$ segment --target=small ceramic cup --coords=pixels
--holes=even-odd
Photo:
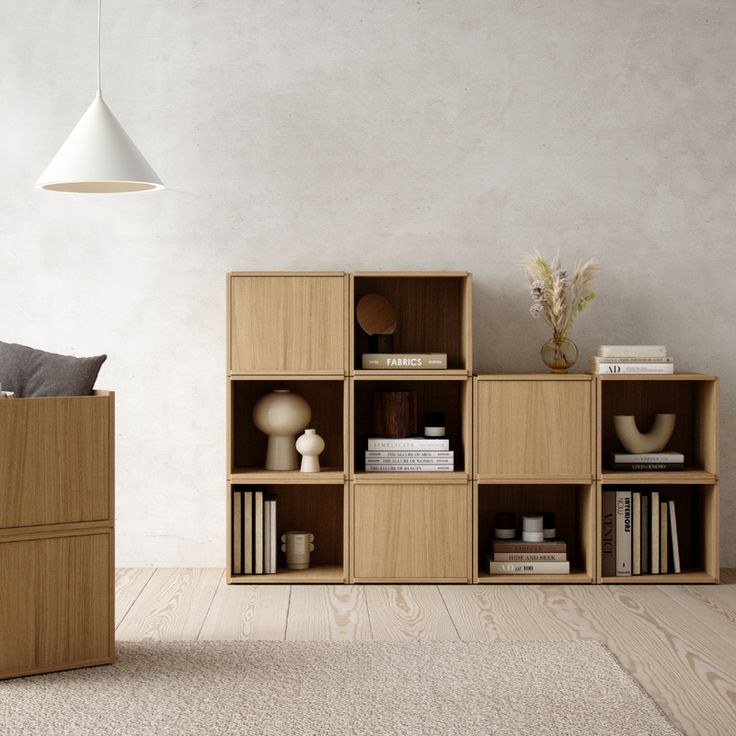
[[[286,563],[287,569],[301,570],[309,568],[310,556],[310,552],[314,550],[314,535],[305,531],[289,531],[281,536],[282,545],[281,549],[286,555]]]

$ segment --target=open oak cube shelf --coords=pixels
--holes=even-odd
[[[507,485],[476,483],[477,544],[476,555],[477,566],[475,579],[480,583],[518,583],[553,582],[561,584],[594,582],[596,571],[596,497],[595,484],[511,484]],[[521,537],[521,521],[524,514],[555,512],[556,536],[566,541],[570,574],[540,575],[490,575],[486,555],[494,536],[495,516],[497,512],[512,512],[516,515],[518,536]]]
[[[353,383],[352,429],[353,433],[353,471],[356,478],[366,476],[372,479],[389,473],[365,473],[365,453],[368,438],[373,436],[373,408],[374,392],[384,390],[411,390],[416,392],[419,433],[422,431],[424,413],[428,411],[442,411],[445,416],[446,437],[450,440],[450,449],[454,451],[454,469],[459,478],[468,479],[472,456],[471,422],[472,404],[472,384],[469,379],[461,377],[450,379],[444,376],[434,377],[428,376],[420,380],[412,379],[410,371],[405,378],[393,378],[389,380],[356,378]],[[434,472],[429,475],[441,479],[450,473]],[[411,473],[392,474],[400,478],[414,475]]]
[[[600,428],[599,433],[598,473],[603,480],[621,479],[630,482],[680,482],[686,477],[692,482],[714,482],[718,474],[718,379],[712,376],[693,374],[675,374],[662,376],[603,376],[598,379]],[[669,472],[623,473],[607,468],[610,452],[625,452],[616,435],[614,425],[614,415],[634,415],[639,431],[648,432],[657,413],[673,413],[677,415],[674,432],[666,450],[684,453],[686,470]]]
[[[347,443],[347,426],[348,384],[342,377],[298,378],[293,376],[279,377],[236,377],[228,383],[230,414],[229,472],[231,480],[242,481],[254,480],[262,481],[269,477],[280,479],[291,478],[298,482],[323,482],[327,479],[341,483],[346,477]],[[312,412],[309,426],[316,428],[318,433],[325,441],[325,449],[320,458],[321,472],[317,474],[306,474],[299,471],[268,471],[263,468],[265,460],[268,437],[254,425],[252,417],[253,408],[258,399],[276,389],[287,389],[304,397],[309,404]]]
[[[232,570],[232,559],[231,548],[228,553],[228,582],[255,583],[299,583],[342,583],[347,581],[346,560],[346,528],[347,484],[325,484],[311,483],[303,485],[290,483],[246,484],[234,483],[230,486],[230,493],[240,490],[251,491],[264,491],[276,497],[278,573],[274,574],[233,575]],[[307,570],[287,570],[285,554],[281,550],[281,535],[287,531],[306,530],[315,535],[315,550],[311,553],[310,566]],[[228,503],[228,529],[231,529],[231,503]]]
[[[393,353],[447,353],[447,370],[466,374],[472,374],[472,343],[471,318],[472,300],[470,275],[466,273],[388,273],[354,273],[351,277],[352,306],[350,315],[351,333],[351,372],[362,373],[362,355],[369,352],[369,337],[357,324],[356,306],[361,298],[368,294],[378,294],[386,298],[397,309],[398,323],[393,338]],[[364,371],[373,374],[377,371]]]
[[[686,484],[653,484],[637,485],[632,490],[659,490],[661,500],[671,500],[675,502],[678,542],[681,564],[681,573],[674,573],[670,564],[670,572],[663,574],[646,574],[626,576],[603,576],[602,571],[602,556],[598,554],[598,577],[600,582],[612,584],[671,583],[717,583],[720,577],[718,548],[719,542],[718,526],[719,484],[694,485]],[[631,490],[628,482],[605,482],[600,485],[600,493],[621,489]],[[602,499],[598,498],[598,506],[602,509]]]

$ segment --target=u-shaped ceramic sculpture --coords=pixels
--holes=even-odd
[[[650,432],[642,433],[638,430],[634,416],[628,415],[614,415],[614,427],[619,440],[627,452],[635,454],[661,452],[666,446],[674,431],[676,418],[676,414],[656,414],[654,422]]]

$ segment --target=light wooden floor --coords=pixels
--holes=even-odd
[[[668,715],[685,733],[736,735],[736,570],[724,571],[721,586],[461,586],[407,585],[348,586],[226,585],[222,569],[161,569],[120,569],[117,573],[117,639],[122,640],[264,639],[412,639],[525,640],[596,639],[604,642]]]

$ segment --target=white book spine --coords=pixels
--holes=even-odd
[[[660,574],[666,574],[669,572],[668,557],[668,505],[666,501],[660,501]]]
[[[383,458],[371,457],[365,456],[366,463],[378,465],[388,464],[393,465],[445,465],[453,463],[453,458],[410,458],[406,457],[394,458]]]
[[[631,568],[632,546],[631,544],[632,534],[631,491],[616,491],[616,576],[631,576]]]
[[[676,452],[666,452],[664,453],[644,453],[640,454],[620,453],[613,453],[612,455],[614,462],[621,463],[684,463],[684,454]]]
[[[661,375],[674,373],[674,363],[617,363],[611,362],[609,363],[591,364],[591,369],[594,373],[606,375],[611,374],[616,375],[639,374],[654,374]]]
[[[667,358],[666,346],[648,345],[600,345],[598,352],[598,356],[602,358],[635,358],[639,357],[654,358]]]
[[[563,552],[561,553],[493,553],[493,562],[554,562],[567,561],[567,554]]]
[[[570,569],[570,565],[569,561],[550,562],[500,562],[491,560],[489,563],[489,571],[491,575],[498,574],[569,574]]]
[[[674,500],[668,501],[669,507],[670,532],[672,549],[673,569],[674,573],[681,573],[681,568],[679,548],[679,543],[677,531],[677,526]]]
[[[271,572],[271,505],[267,500],[263,505],[263,572],[267,574]]]
[[[395,450],[430,450],[449,451],[449,439],[436,439],[414,438],[397,439],[383,438],[369,438],[367,442],[367,451]]]
[[[454,468],[453,464],[440,464],[430,465],[426,464],[418,465],[396,465],[367,463],[365,468],[367,472],[452,472]]]
[[[383,459],[386,458],[448,458],[454,458],[454,451],[421,451],[417,450],[411,451],[391,451],[387,450],[379,451],[369,451],[366,451],[366,459],[371,458]]]

